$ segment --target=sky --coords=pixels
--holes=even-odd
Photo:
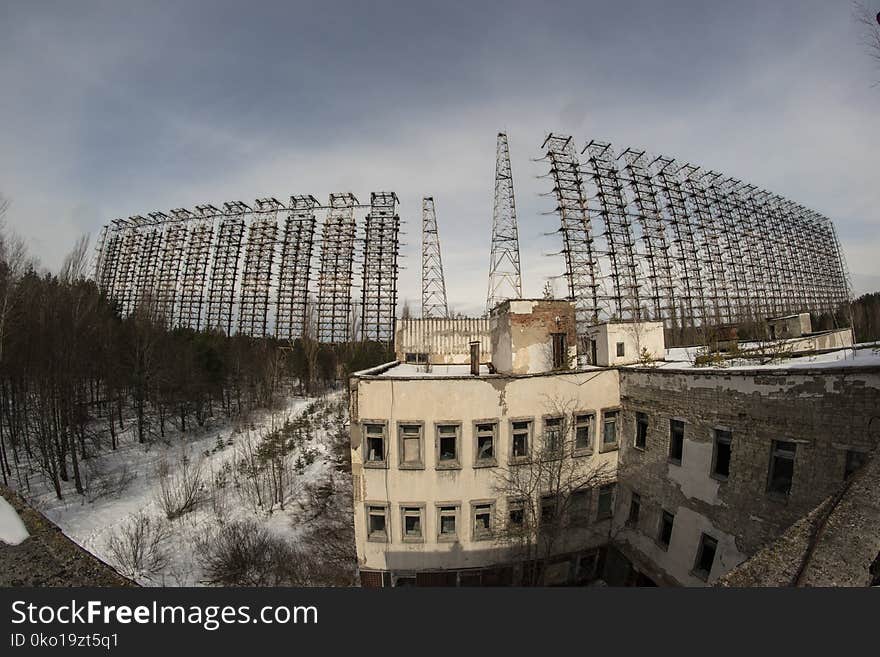
[[[811,207],[835,221],[857,293],[880,289],[880,70],[865,46],[847,0],[576,2],[164,2],[57,2],[2,0],[0,7],[0,193],[12,203],[5,223],[23,237],[44,266],[55,271],[81,234],[93,235],[111,218],[226,201],[350,191],[365,202],[374,190],[396,191],[405,227],[400,292],[416,309],[419,303],[421,197],[434,196],[450,305],[458,312],[481,313],[486,299],[497,131],[508,132],[520,231],[524,296],[539,296],[547,279],[563,272],[551,184],[540,146],[549,131],[573,135],[579,147],[594,138],[672,156],[746,180]]]

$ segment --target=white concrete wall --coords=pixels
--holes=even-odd
[[[610,370],[523,377],[437,378],[400,379],[356,378],[352,380],[352,469],[355,486],[355,521],[357,552],[360,567],[370,569],[418,569],[423,570],[488,566],[506,560],[498,544],[488,541],[472,541],[470,535],[470,501],[496,498],[499,494],[498,468],[506,466],[511,447],[511,419],[535,419],[533,438],[540,435],[543,415],[554,414],[559,405],[573,412],[595,412],[598,424],[601,410],[620,406],[617,372]],[[398,468],[397,422],[424,422],[425,434],[423,450],[424,470],[402,470]],[[388,421],[388,468],[382,469],[364,467],[360,424],[366,420]],[[461,422],[460,470],[436,470],[434,423]],[[496,450],[497,467],[474,467],[474,421],[491,419],[499,422]],[[424,543],[404,543],[401,539],[400,503],[424,503],[426,511]],[[390,502],[390,543],[367,541],[365,502]],[[435,502],[460,502],[459,539],[456,543],[437,542]],[[600,438],[598,428],[593,433],[594,454],[574,459],[586,470],[602,468],[612,474],[616,468],[617,450],[599,453]],[[591,526],[592,545],[601,545],[608,541],[609,520]],[[588,547],[585,536],[572,536],[569,542],[579,548]],[[504,498],[496,504],[496,514],[506,514]],[[595,511],[598,494],[594,491],[592,502]]]
[[[654,360],[662,360],[665,356],[665,340],[662,322],[647,322],[631,323],[607,323],[588,328],[587,333],[591,340],[595,340],[597,345],[597,361],[594,365],[605,366],[615,366],[632,364],[640,362],[643,349],[647,350],[648,355]],[[618,357],[616,347],[619,342],[624,343],[624,357]]]
[[[395,350],[398,360],[405,362],[405,353],[428,353],[431,364],[468,364],[470,357],[470,342],[478,340],[481,344],[481,362],[488,363],[492,356],[489,325],[489,318],[432,318],[428,319],[398,319],[395,335]]]

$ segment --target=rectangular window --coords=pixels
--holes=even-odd
[[[618,411],[607,411],[603,413],[603,446],[610,446],[618,443],[617,428]]]
[[[681,464],[683,453],[684,429],[684,421],[673,419],[670,422],[670,433],[669,450],[668,454],[669,460]]]
[[[405,355],[405,362],[409,364],[426,364],[428,361],[428,354],[420,352],[419,353],[407,352]]]
[[[720,429],[716,429],[712,471],[713,476],[720,479],[727,479],[729,475],[730,465],[732,436],[730,431]]]
[[[385,442],[385,424],[369,423],[364,425],[365,441],[366,445],[365,458],[365,464],[374,466],[385,465]]]
[[[611,517],[613,513],[613,504],[614,500],[615,484],[604,484],[599,488],[599,492],[597,508],[597,519],[602,519]]]
[[[695,562],[694,571],[694,575],[704,580],[709,578],[717,549],[717,540],[705,534],[702,534]]]
[[[786,496],[790,493],[793,479],[796,443],[787,441],[772,441],[768,490],[771,494]]]
[[[422,425],[418,424],[401,424],[399,427],[399,433],[398,437],[400,448],[400,468],[420,468],[424,466],[422,455]]]
[[[401,508],[401,522],[403,534],[403,541],[420,542],[423,540],[423,508],[419,506],[405,506]]]
[[[525,520],[525,502],[521,499],[510,499],[508,502],[508,519],[509,527],[514,528],[520,528],[524,526]]]
[[[552,339],[552,347],[553,369],[563,369],[567,367],[567,358],[566,337],[566,333],[554,333],[551,335]]]
[[[497,424],[493,423],[477,423],[475,426],[475,437],[476,441],[475,450],[475,465],[495,465],[496,461],[495,455],[495,451]]]
[[[627,520],[627,524],[635,527],[638,523],[640,511],[640,495],[634,492],[631,495],[631,500]]]
[[[492,537],[493,532],[492,528],[494,519],[494,504],[488,502],[472,503],[472,536],[473,540],[484,540]]]
[[[437,468],[456,468],[460,467],[459,458],[459,440],[460,426],[453,424],[445,424],[441,425],[437,425]]]
[[[387,525],[387,507],[383,505],[367,505],[368,527],[368,540],[372,541],[387,542],[388,538]]]
[[[458,505],[442,505],[438,507],[438,540],[443,541],[454,541],[458,539],[457,529],[458,509]]]
[[[646,450],[648,426],[648,417],[645,413],[637,412],[636,415],[636,431],[634,445],[636,448]]]
[[[548,454],[560,454],[563,448],[563,425],[562,418],[546,418],[544,421],[544,447]]]
[[[585,453],[592,451],[592,432],[593,414],[577,414],[575,417],[575,443],[574,448],[576,452]]]
[[[661,514],[660,524],[658,534],[658,543],[665,549],[670,545],[674,522],[674,514],[667,511],[663,510]]]
[[[847,479],[861,467],[864,465],[867,460],[867,453],[853,450],[847,450],[846,455],[844,478]]]
[[[617,342],[616,345],[616,353],[617,357],[624,357],[625,355],[625,343],[623,342]]]
[[[512,438],[511,455],[514,460],[528,458],[532,423],[531,421],[514,421],[512,424]]]
[[[582,489],[571,492],[568,511],[569,524],[573,526],[581,526],[589,523],[591,494],[589,489]]]
[[[541,523],[545,525],[549,525],[553,523],[557,515],[558,499],[556,495],[546,495],[541,497]]]

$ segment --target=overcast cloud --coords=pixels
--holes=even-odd
[[[115,217],[234,199],[352,191],[364,201],[374,189],[397,191],[407,228],[401,296],[418,301],[420,197],[435,196],[450,303],[463,312],[480,312],[485,302],[496,132],[508,130],[519,215],[525,294],[538,295],[547,277],[562,272],[555,231],[557,219],[541,214],[553,209],[545,163],[534,162],[547,131],[572,133],[580,146],[592,137],[612,141],[618,149],[631,145],[677,157],[748,180],[818,210],[835,220],[858,292],[880,289],[880,125],[880,73],[868,56],[846,0],[771,2],[372,2],[149,2],[4,2],[0,6],[0,192],[13,202],[8,221],[47,267],[56,269],[76,238]]]

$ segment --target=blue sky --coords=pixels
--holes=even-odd
[[[372,189],[396,190],[407,229],[401,293],[415,304],[418,299],[420,198],[435,197],[450,303],[462,312],[479,312],[485,300],[496,132],[504,128],[509,134],[522,244],[525,294],[538,295],[547,277],[561,273],[556,227],[547,181],[539,147],[548,131],[572,133],[580,145],[594,137],[673,156],[742,178],[803,203],[832,218],[837,225],[858,292],[880,289],[880,85],[880,74],[862,42],[848,1],[708,2],[278,2],[4,2],[0,6],[0,190],[13,203],[7,220],[46,266],[55,269],[80,233],[92,233],[113,217],[225,200],[351,191],[367,200]]]

